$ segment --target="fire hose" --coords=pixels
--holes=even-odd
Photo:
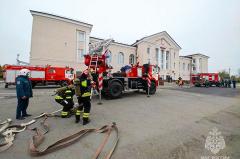
[[[49,126],[47,122],[46,121],[48,117],[60,117],[54,114],[62,110],[58,110],[51,113],[43,113],[38,116],[34,117],[34,119],[27,123],[23,123],[19,125],[10,125],[12,121],[11,119],[8,119],[0,124],[0,125],[4,125],[0,128],[0,136],[4,137],[4,142],[0,144],[0,152],[4,151],[11,147],[15,138],[15,134],[21,132],[23,132],[27,127],[28,126],[36,122],[36,119],[43,118],[44,116],[44,118],[40,123],[44,130],[45,131],[40,131],[40,129],[38,128],[28,129],[30,130],[35,132],[35,133],[32,137],[29,143],[29,152],[31,156],[40,156],[60,149],[68,146],[76,142],[82,138],[84,136],[91,133],[105,133],[105,135],[104,139],[97,149],[94,155],[93,159],[97,159],[101,153],[108,140],[110,136],[112,131],[116,131],[116,136],[113,142],[112,148],[110,150],[106,155],[104,159],[110,159],[116,147],[119,140],[118,129],[116,125],[117,124],[113,122],[113,123],[109,125],[105,125],[100,128],[96,129],[93,128],[89,129],[83,129],[71,135],[61,139],[54,143],[48,146],[45,149],[41,150],[38,149],[38,146],[43,143],[45,136],[44,136],[49,130]]]
[[[19,125],[10,125],[10,124],[12,120],[10,119],[8,119],[2,123],[0,123],[0,125],[3,125],[0,130],[1,135],[4,139],[3,143],[0,144],[0,152],[4,151],[11,147],[13,144],[13,142],[15,138],[15,134],[21,132],[23,132],[27,127],[27,126],[32,124],[37,121],[35,120],[31,120],[31,121],[27,123],[23,123]]]
[[[45,131],[43,134],[38,127],[31,130],[35,132],[29,143],[29,152],[31,156],[39,156],[44,155],[57,150],[61,149],[70,145],[76,142],[81,138],[86,135],[94,132],[97,133],[106,133],[104,140],[102,141],[94,155],[93,159],[97,159],[98,157],[101,153],[109,138],[112,131],[115,130],[116,134],[116,137],[113,143],[113,145],[109,152],[107,154],[104,159],[110,159],[116,147],[119,140],[118,129],[115,122],[109,125],[105,125],[98,129],[92,129],[94,128],[88,129],[83,129],[71,135],[61,139],[50,145],[45,148],[46,149],[40,150],[39,151],[38,146],[42,144],[45,138],[44,134],[45,135],[48,131],[50,126],[46,123],[47,115],[41,124],[41,125]]]
[[[55,113],[61,111],[59,110],[58,110],[51,113],[43,113],[40,115],[36,117],[34,117],[34,119],[27,123],[22,123],[19,125],[10,125],[12,121],[11,119],[8,119],[0,123],[0,138],[3,138],[3,142],[1,143],[0,144],[0,152],[2,152],[6,150],[12,146],[15,138],[15,134],[23,131],[26,130],[27,126],[28,126],[36,122],[35,118],[36,119],[40,118],[44,116],[55,116]],[[2,125],[4,126],[1,126]]]

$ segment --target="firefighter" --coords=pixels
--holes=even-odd
[[[29,97],[30,99],[33,95],[32,91],[32,87],[31,82],[28,77],[30,72],[28,69],[21,69],[19,73],[21,74],[16,78],[16,89],[18,104],[17,103],[16,118],[17,120],[21,120],[26,119],[23,117],[25,117],[32,116],[26,112],[29,102]]]
[[[80,80],[81,79],[77,78],[74,80],[75,92],[76,97],[77,95],[78,102],[78,106],[75,113],[75,120],[76,118],[75,122],[78,123],[80,120],[80,116],[83,112],[83,103],[81,97],[80,84]]]
[[[210,85],[208,80],[206,79],[204,79],[204,85],[207,89],[209,86]]]
[[[91,107],[91,79],[90,81],[91,76],[89,74],[88,70],[85,70],[82,74],[80,78],[80,85],[81,99],[82,103],[83,101],[83,106],[81,110],[80,111],[80,112],[83,111],[83,116],[82,121],[83,119],[83,125],[85,125],[89,123],[90,122],[89,118]]]
[[[70,117],[71,115],[71,111],[74,105],[73,96],[75,94],[74,87],[73,85],[69,85],[69,86],[62,87],[56,90],[56,94],[55,99],[56,102],[63,106],[62,112],[61,113],[61,117],[63,118]]]

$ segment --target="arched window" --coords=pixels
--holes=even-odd
[[[107,54],[107,64],[110,64],[112,61],[112,54],[110,50],[109,50]]]
[[[129,59],[129,64],[135,64],[135,58],[134,54],[130,54]]]
[[[124,64],[124,54],[121,52],[119,52],[118,55],[118,64]]]

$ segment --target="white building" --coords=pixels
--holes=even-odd
[[[33,17],[32,34],[31,42],[30,63],[32,65],[43,65],[66,66],[73,67],[76,71],[86,69],[83,61],[84,59],[84,55],[88,53],[88,44],[103,40],[95,37],[90,37],[91,32],[93,25],[69,18],[42,12],[34,11],[30,11]],[[180,77],[181,77],[185,80],[189,80],[190,73],[204,72],[208,72],[208,59],[209,57],[199,53],[186,56],[179,56],[179,52],[181,48],[167,32],[163,31],[143,38],[130,45],[117,42],[112,43],[109,48],[111,55],[108,62],[114,67],[113,72],[120,70],[122,66],[139,63],[141,65],[148,63],[160,66],[160,76],[164,79],[171,76],[174,81]]]

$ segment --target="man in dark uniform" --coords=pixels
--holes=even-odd
[[[209,81],[206,79],[204,79],[204,85],[207,89],[209,86]]]
[[[90,112],[91,108],[91,80],[89,78],[89,74],[88,70],[85,70],[82,74],[80,78],[80,86],[81,96],[81,100],[83,103],[83,107],[80,107],[79,111],[83,111],[83,125],[84,125],[88,124],[90,120],[89,119]]]
[[[31,82],[28,77],[30,73],[31,72],[27,69],[23,69],[18,73],[20,73],[18,77],[16,79],[16,90],[18,103],[16,113],[16,118],[17,120],[21,120],[25,119],[24,117],[32,116],[29,114],[27,114],[27,110],[29,102],[29,97],[30,99],[33,95],[32,91],[32,87]]]
[[[55,99],[56,102],[63,106],[62,112],[61,113],[61,117],[63,118],[70,117],[71,115],[71,111],[74,105],[73,96],[75,94],[74,87],[73,85],[68,85],[70,86],[62,87],[56,90],[56,94]]]
[[[231,84],[232,82],[230,78],[228,81],[228,88],[231,88]]]
[[[233,88],[236,88],[236,79],[234,77],[232,80]]]

